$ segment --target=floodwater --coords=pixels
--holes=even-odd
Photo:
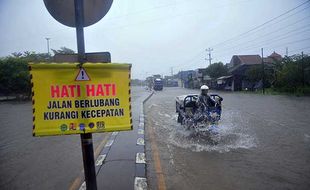
[[[198,93],[198,91],[178,88],[167,88],[163,91],[156,93],[146,104],[147,123],[146,127],[153,127],[155,131],[166,178],[166,185],[168,189],[282,189],[310,189],[310,97],[278,96],[266,96],[253,94],[218,92],[224,99],[222,118],[219,124],[219,139],[218,144],[212,144],[203,137],[194,136],[192,132],[186,130],[176,122],[175,103],[174,98],[179,95],[193,93]],[[148,174],[152,180],[151,189],[156,189],[156,176],[152,166],[148,166]],[[151,152],[148,152],[147,157],[151,158]]]
[[[0,189],[29,189],[33,190],[52,189],[70,189],[77,177],[81,175],[83,168],[82,154],[80,136],[76,135],[53,136],[47,137],[32,137],[32,108],[31,101],[22,102],[16,101],[9,101],[7,102],[0,102],[0,119],[1,123],[0,144]],[[110,133],[95,133],[93,136],[94,152],[98,148],[100,143],[110,135]],[[144,94],[143,89],[134,87],[132,89],[132,101],[136,100]]]

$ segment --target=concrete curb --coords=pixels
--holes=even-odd
[[[144,129],[145,122],[144,107],[144,103],[151,98],[151,97],[154,93],[154,91],[152,91],[148,96],[146,99],[144,99],[140,106],[141,106],[140,110],[139,121],[138,130],[138,134],[136,146],[138,146],[142,148],[138,148],[139,152],[136,153],[136,167],[134,183],[134,190],[147,190],[147,186],[146,169],[145,149],[145,127]]]

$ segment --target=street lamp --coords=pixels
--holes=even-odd
[[[47,49],[48,55],[50,55],[49,46],[49,40],[52,38],[45,38],[47,41]]]

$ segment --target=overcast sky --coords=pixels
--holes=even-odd
[[[264,47],[264,54],[268,55],[275,51],[285,56],[287,46],[289,55],[303,51],[306,53],[310,53],[310,2],[305,0],[115,0],[110,10],[104,18],[97,23],[85,29],[85,42],[86,52],[110,51],[112,58],[112,62],[133,63],[132,78],[143,78],[147,75],[156,74],[170,75],[171,71],[175,73],[181,70],[195,69],[205,67],[209,64],[205,59],[207,55],[206,48],[213,48],[212,54],[213,62],[221,61],[225,63],[229,62],[232,56],[236,54],[259,54]],[[43,53],[47,52],[45,37],[51,38],[49,46],[53,49],[58,49],[63,46],[76,50],[76,42],[75,29],[67,27],[54,20],[45,7],[42,0],[0,0],[0,24],[1,28],[0,43],[0,57],[7,56],[14,52],[31,51]],[[287,13],[292,8],[299,7]]]

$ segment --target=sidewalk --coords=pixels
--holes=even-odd
[[[146,168],[145,157],[144,134],[144,124],[143,105],[143,101],[149,97],[152,94],[148,92],[143,92],[141,96],[132,101],[132,107],[133,131],[113,132],[110,137],[104,148],[103,148],[96,161],[97,185],[98,190],[105,189],[121,190],[140,189],[146,189]],[[85,189],[85,182],[80,189]]]

